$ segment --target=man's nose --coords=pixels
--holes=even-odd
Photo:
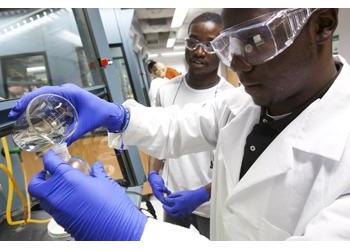
[[[195,54],[197,55],[204,56],[206,53],[203,47],[199,44],[195,50],[194,51]]]

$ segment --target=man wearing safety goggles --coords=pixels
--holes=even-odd
[[[209,238],[210,216],[210,186],[212,174],[213,151],[205,151],[192,154],[187,154],[177,158],[166,159],[162,161],[155,159],[151,161],[148,177],[148,181],[152,189],[154,196],[163,204],[164,212],[164,221],[185,227],[193,226],[203,235]],[[189,25],[188,30],[188,34],[189,38],[186,39],[186,45],[185,56],[188,72],[182,76],[178,76],[170,81],[165,85],[159,88],[156,100],[156,106],[165,107],[175,105],[181,108],[191,103],[202,103],[213,98],[217,98],[228,90],[234,87],[224,79],[218,75],[218,69],[220,61],[209,42],[219,35],[223,27],[223,23],[221,15],[209,12],[205,12],[194,18]]]
[[[121,143],[138,146],[155,157],[166,158],[202,151],[215,149],[211,197],[211,240],[350,240],[350,88],[350,67],[342,57],[332,57],[332,35],[337,26],[338,9],[225,9],[223,13],[225,31],[210,43],[223,62],[237,72],[245,90],[231,89],[226,95],[201,105],[192,105],[179,109],[174,107],[158,108],[147,108],[133,101],[128,101],[122,105],[103,102],[86,92],[70,85],[59,87],[59,91],[53,87],[35,91],[20,100],[9,116],[17,117],[33,97],[43,92],[56,92],[79,104],[85,100],[99,105],[78,105],[78,112],[101,113],[99,124],[108,128],[110,132],[109,144],[119,148]],[[33,179],[29,187],[30,193],[39,198],[58,223],[64,226],[77,239],[169,240],[169,242],[203,239],[183,228],[149,219],[132,207],[120,190],[119,186],[109,180],[101,169],[96,166],[91,176],[83,176],[50,152],[44,155],[45,168],[52,173],[47,180],[40,174]],[[96,126],[96,120],[92,127],[87,119],[82,121],[85,126],[72,135],[77,138]],[[74,204],[79,200],[79,208],[88,208],[89,213],[81,214],[66,207]]]

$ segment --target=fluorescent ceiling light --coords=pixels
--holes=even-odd
[[[147,57],[150,59],[155,58],[159,56],[159,54],[151,54]]]
[[[176,40],[175,36],[174,38],[170,38],[170,36],[167,41],[166,48],[172,48],[174,45]]]
[[[189,9],[187,8],[176,8],[174,14],[171,24],[171,28],[176,28],[180,27],[183,23]]]
[[[186,53],[183,51],[176,51],[172,52],[165,52],[160,54],[160,55],[165,57],[168,56],[174,56],[183,55]]]
[[[28,73],[32,73],[45,72],[46,68],[45,66],[38,66],[36,67],[30,67],[26,68],[26,70]]]

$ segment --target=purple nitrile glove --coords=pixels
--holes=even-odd
[[[168,194],[167,195],[171,194],[171,193],[165,185],[163,178],[155,171],[151,171],[148,175],[148,180],[151,186],[153,193],[157,199],[163,203],[164,205],[165,201],[164,198],[164,194]]]
[[[14,108],[9,113],[8,117],[11,119],[16,119],[25,111],[27,106],[32,99],[37,96],[43,94],[55,94],[63,97],[70,101],[77,111],[79,120],[77,130],[65,141],[70,144],[86,133],[100,127],[105,127],[111,132],[122,132],[127,127],[130,117],[129,111],[121,105],[108,102],[81,88],[74,84],[68,83],[60,86],[45,86],[35,90],[25,95],[18,100]]]
[[[44,154],[43,160],[45,169],[33,177],[28,188],[32,196],[36,197],[40,200],[42,208],[52,215],[56,222],[60,225],[77,240],[140,240],[147,220],[146,216],[139,211],[119,185],[106,174],[101,163],[97,162],[92,166],[90,175],[86,175],[79,170],[74,168],[59,157],[50,149],[48,152]],[[46,170],[52,175],[46,178]]]
[[[176,219],[184,218],[188,216],[198,207],[205,202],[209,201],[209,196],[208,192],[205,187],[201,187],[195,190],[191,190],[181,191],[175,192],[164,198],[166,204],[163,204],[163,207],[167,214]]]

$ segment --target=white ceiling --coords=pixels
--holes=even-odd
[[[182,50],[184,49],[184,40],[187,36],[187,32],[189,23],[197,16],[205,12],[210,12],[221,13],[221,8],[212,9],[206,8],[191,8],[188,12],[183,24],[180,28],[174,29],[170,28],[172,19],[175,9],[173,8],[139,8],[135,10],[136,24],[143,34],[145,42],[144,46],[146,47],[145,50],[150,54],[173,51],[177,49]],[[176,42],[174,48],[168,49],[166,47],[166,43],[168,39],[170,32],[173,32],[176,37]]]

